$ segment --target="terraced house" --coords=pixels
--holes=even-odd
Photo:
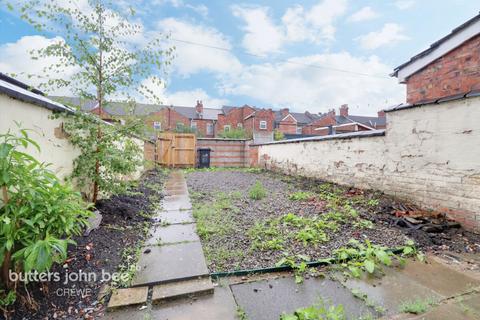
[[[200,137],[212,138],[226,135],[233,130],[241,130],[245,138],[252,139],[257,143],[268,142],[274,140],[274,130],[283,133],[286,139],[317,135],[324,135],[348,132],[382,129],[386,126],[384,112],[379,112],[377,117],[348,115],[348,105],[340,106],[340,115],[336,116],[334,108],[325,114],[316,114],[308,112],[292,112],[287,108],[276,110],[246,105],[240,106],[224,106],[220,108],[210,108],[204,107],[203,102],[198,100],[194,107],[184,106],[146,104],[137,103],[133,106],[125,103],[115,102],[110,102],[100,110],[94,102],[81,100],[76,98],[62,97],[54,97],[57,101],[71,105],[80,106],[82,110],[96,114],[106,121],[123,121],[126,117],[131,116],[142,118],[149,129],[152,137],[156,136],[159,132],[170,131],[195,133]]]

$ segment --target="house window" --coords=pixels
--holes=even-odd
[[[197,130],[197,123],[195,121],[191,121],[191,129],[195,131]]]
[[[267,128],[267,121],[262,120],[261,122],[260,120],[259,127],[261,130],[266,130]]]
[[[296,133],[298,134],[302,134],[302,127],[297,126],[296,129]]]
[[[231,126],[229,125],[224,125],[224,132],[229,132],[231,130]]]
[[[213,124],[211,123],[207,123],[206,130],[206,134],[209,135],[213,135]]]
[[[161,131],[161,122],[155,121],[153,123],[153,127],[155,131]]]
[[[243,128],[243,124],[241,123],[237,123],[237,128]]]

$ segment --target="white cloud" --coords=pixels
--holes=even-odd
[[[207,71],[221,74],[238,71],[241,67],[241,65],[237,58],[230,52],[231,45],[228,39],[216,29],[200,25],[196,25],[189,22],[173,18],[169,18],[159,21],[158,26],[161,31],[167,33],[171,32],[171,38],[191,43],[184,43],[177,41],[171,41],[176,48],[175,53],[176,56],[173,62],[174,68],[181,76],[185,76],[202,71]],[[224,48],[227,50],[222,50],[196,45],[194,43],[220,48]]]
[[[282,30],[276,26],[269,15],[268,8],[264,7],[241,7],[236,5],[232,7],[232,11],[235,16],[243,19],[246,25],[245,25],[244,29],[246,33],[243,39],[242,44],[250,53],[254,54],[263,55],[270,52],[275,52],[279,50],[283,44],[284,38]]]
[[[205,107],[219,107],[229,103],[228,99],[212,97],[204,90],[200,88],[189,90],[171,91],[165,86],[165,82],[159,83],[151,78],[144,79],[141,84],[151,91],[155,93],[154,97],[148,94],[146,96],[136,92],[134,96],[135,101],[142,103],[175,105],[188,106],[195,106],[196,101],[199,100],[203,101]],[[120,95],[112,98],[119,100],[125,99],[126,98]]]
[[[404,90],[402,85],[397,84],[396,80],[388,77],[391,67],[384,64],[375,56],[365,58],[355,57],[346,52],[330,54],[322,54],[292,58],[288,62],[259,64],[246,67],[242,73],[235,77],[225,78],[223,89],[225,93],[233,95],[243,95],[251,97],[262,102],[268,106],[280,107],[285,106],[299,111],[308,110],[312,112],[326,112],[329,108],[338,107],[342,104],[348,103],[353,114],[374,114],[379,110],[387,106],[404,101]],[[336,71],[329,68],[352,70],[356,72],[379,75],[379,77],[362,76]],[[306,65],[328,66],[328,68],[316,68]]]
[[[167,92],[165,100],[167,104],[179,105],[184,106],[195,106],[196,100],[202,100],[204,107],[212,107],[216,108],[229,104],[229,99],[224,99],[212,97],[208,94],[202,89],[197,89],[186,91],[178,91],[171,93]]]
[[[154,4],[161,5],[166,3],[176,8],[186,8],[191,10],[195,12],[205,18],[208,16],[209,11],[208,7],[203,4],[195,5],[191,5],[193,4],[186,3],[182,0],[157,0],[159,1],[154,1]]]
[[[45,69],[50,66],[59,63],[59,59],[55,57],[47,57],[34,60],[31,57],[30,51],[40,49],[63,40],[61,37],[50,38],[52,39],[37,35],[35,36],[24,36],[15,42],[2,44],[0,47],[0,68],[1,72],[9,74],[15,74],[16,79],[34,87],[38,87],[40,83],[44,83],[50,78],[57,78],[69,80],[79,70],[75,67],[66,68],[62,71],[46,71]],[[72,92],[65,88],[48,90],[48,93],[56,95],[68,95]],[[41,80],[37,76],[42,76]]]
[[[393,45],[401,41],[407,40],[410,38],[403,33],[403,27],[397,24],[393,23],[386,23],[381,30],[371,32],[365,35],[360,36],[356,39],[364,49],[368,49],[372,50],[380,47],[389,45]]]
[[[334,40],[335,31],[334,22],[345,13],[347,6],[347,0],[323,0],[310,8],[306,8],[300,5],[295,5],[287,9],[281,19],[281,23],[276,23],[271,15],[268,7],[262,7],[242,6],[236,5],[232,6],[232,11],[234,15],[242,19],[246,25],[244,27],[245,33],[242,43],[249,53],[262,55],[280,51],[284,45],[290,42],[310,41],[316,43],[325,42]]]
[[[367,6],[361,9],[353,14],[349,17],[349,21],[356,22],[360,22],[374,19],[378,17],[378,13],[374,11],[371,7]]]
[[[415,1],[413,0],[397,0],[399,1],[395,1],[394,4],[397,8],[401,10],[405,10],[411,8],[415,3]]]

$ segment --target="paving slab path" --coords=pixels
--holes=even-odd
[[[190,296],[213,294],[213,289],[200,240],[196,232],[196,227],[192,215],[192,208],[185,179],[181,172],[177,171],[171,173],[165,187],[166,196],[162,201],[162,209],[154,214],[154,223],[145,242],[137,265],[139,269],[132,280],[132,288],[119,289],[115,291],[109,301],[108,308],[112,309],[124,306],[143,304],[148,304]]]

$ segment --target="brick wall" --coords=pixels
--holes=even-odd
[[[249,150],[250,140],[231,139],[211,138],[197,138],[197,148],[209,148],[213,150],[210,155],[211,167],[246,167],[250,166],[250,155]]]
[[[156,121],[161,122],[161,131],[171,131],[175,130],[177,123],[183,123],[184,126],[190,127],[190,119],[182,115],[174,110],[170,108],[164,108],[159,111],[152,113],[145,119],[145,123],[149,128],[153,128],[153,122]]]
[[[290,142],[260,145],[258,157],[260,166],[298,175],[311,176],[345,185],[351,185],[361,188],[377,189],[405,200],[414,202],[423,207],[437,210],[447,213],[467,228],[480,232],[480,143],[480,130],[477,123],[480,118],[480,97],[421,106],[387,113],[387,128],[384,136],[367,136],[381,131],[370,131],[347,134],[360,137],[345,138],[341,136],[319,137],[316,141]]]
[[[433,62],[418,72],[409,77],[406,82],[407,86],[407,103],[414,103],[422,101],[435,100],[440,98],[480,89],[480,36],[476,36],[454,50]]]

